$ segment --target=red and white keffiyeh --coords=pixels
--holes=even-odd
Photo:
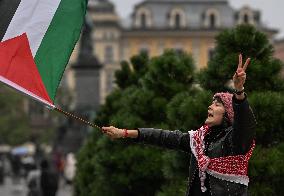
[[[195,131],[189,131],[190,137],[190,144],[191,150],[195,157],[198,163],[199,170],[199,174],[201,185],[201,189],[204,193],[207,189],[205,186],[206,173],[207,173],[217,178],[228,181],[243,184],[247,186],[249,181],[247,174],[248,166],[248,162],[252,154],[252,152],[255,146],[255,142],[254,140],[251,149],[244,155],[239,155],[214,158],[211,159],[207,156],[204,153],[205,146],[204,141],[205,136],[209,133],[210,129],[207,125],[205,125]]]

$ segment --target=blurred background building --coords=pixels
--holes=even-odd
[[[121,19],[116,12],[114,4],[108,0],[89,0],[88,19],[91,24],[91,35],[94,55],[103,66],[100,72],[100,84],[96,96],[99,96],[100,104],[104,103],[105,98],[112,90],[114,86],[114,71],[120,68],[120,62],[124,60],[128,61],[132,56],[144,51],[151,57],[161,55],[165,49],[170,48],[192,54],[198,69],[205,67],[208,61],[213,55],[215,43],[214,38],[219,32],[227,28],[231,28],[239,24],[250,24],[267,34],[272,43],[277,30],[268,27],[263,24],[260,11],[247,6],[245,6],[238,10],[233,9],[227,0],[177,0],[173,1],[167,0],[145,0],[135,5],[130,17],[126,19]],[[76,47],[71,60],[71,64],[78,59],[80,47]],[[76,82],[69,70],[69,84],[70,89],[74,88]]]
[[[275,57],[279,59],[283,62],[284,62],[284,39],[279,39],[281,40],[277,40],[274,42],[275,56]],[[283,79],[284,77],[284,68],[283,66],[282,72],[282,74],[281,72]]]
[[[284,39],[280,39],[282,40],[277,40],[274,42],[275,52],[275,57],[279,59],[284,62]]]

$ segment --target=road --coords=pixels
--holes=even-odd
[[[11,178],[6,177],[5,179],[5,183],[2,185],[0,185],[0,196],[27,196],[27,188],[26,183],[24,179],[21,179],[19,183],[14,185],[11,179]],[[72,188],[70,185],[66,185],[62,180],[60,182],[59,189],[57,193],[57,196],[71,196],[72,194]]]

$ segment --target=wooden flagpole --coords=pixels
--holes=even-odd
[[[100,127],[95,124],[81,118],[71,113],[65,111],[59,108],[56,107],[53,109],[63,114],[76,120],[82,123],[90,126],[101,130],[101,127]]]

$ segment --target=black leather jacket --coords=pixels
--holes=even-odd
[[[244,100],[240,101],[233,97],[234,121],[233,126],[225,127],[220,126],[211,128],[211,132],[205,139],[205,154],[211,158],[233,155],[246,154],[250,148],[255,134],[254,127],[255,129],[256,121],[246,98]],[[247,195],[247,186],[240,184],[218,179],[208,174],[205,183],[208,190],[204,193],[201,192],[198,171],[197,162],[194,156],[191,156],[191,162],[189,171],[187,195],[193,196],[200,195],[206,195],[223,196],[234,195],[243,196]],[[191,154],[190,145],[189,134],[177,130],[175,131],[171,131],[149,128],[140,128],[138,132],[139,135],[137,141],[148,144],[155,145],[171,149],[181,150],[190,154]]]

